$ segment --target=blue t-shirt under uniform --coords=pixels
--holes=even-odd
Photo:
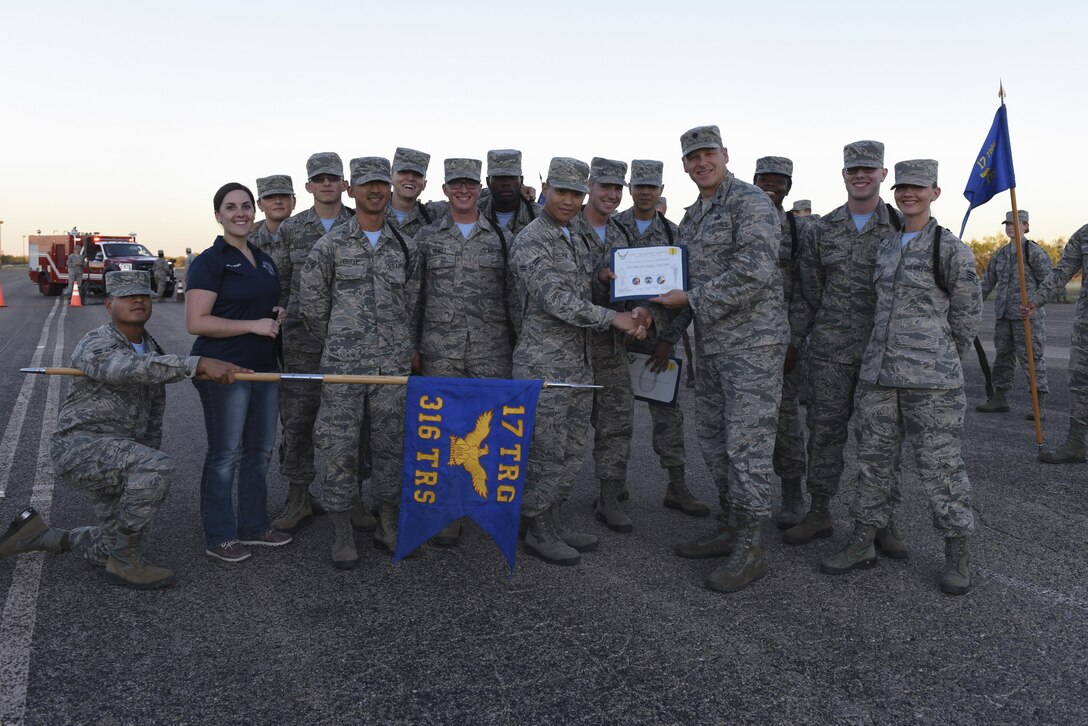
[[[252,265],[242,252],[227,243],[220,235],[212,245],[195,259],[187,273],[186,289],[207,290],[218,294],[211,310],[213,316],[235,320],[256,320],[275,316],[272,310],[278,303],[281,291],[276,267],[271,258],[252,244],[247,242],[256,264]],[[190,354],[224,360],[253,370],[266,372],[277,370],[274,338],[249,333],[225,338],[197,336]]]

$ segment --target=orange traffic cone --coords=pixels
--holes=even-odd
[[[2,290],[2,287],[0,287],[0,307],[6,307],[6,303],[5,303]]]
[[[70,302],[70,306],[75,307],[81,307],[82,305],[79,291],[79,287],[78,280],[73,280],[73,289],[71,298]]]

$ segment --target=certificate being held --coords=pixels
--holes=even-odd
[[[642,300],[657,296],[674,289],[687,290],[687,266],[686,247],[666,245],[634,248],[617,248],[612,251],[611,268],[616,276],[611,285],[611,301]]]

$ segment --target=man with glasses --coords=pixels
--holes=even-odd
[[[343,195],[347,188],[341,158],[333,151],[313,154],[307,161],[307,182],[304,188],[313,195],[314,203],[312,207],[284,221],[278,229],[278,240],[269,250],[279,272],[282,295],[280,305],[286,308],[287,316],[281,328],[283,363],[285,372],[315,372],[319,368],[323,346],[303,325],[298,310],[302,269],[314,244],[327,233],[353,218],[355,211],[343,204]],[[320,403],[321,387],[305,382],[293,381],[280,383],[279,408],[283,434],[279,451],[281,474],[290,483],[285,510],[272,524],[274,528],[293,533],[312,521],[314,502],[308,489],[315,476],[313,431]],[[374,528],[373,519],[361,504],[353,514],[356,526]]]
[[[508,379],[511,375],[513,331],[507,303],[514,282],[505,251],[513,236],[481,214],[477,206],[481,190],[481,164],[480,160],[453,158],[444,161],[445,181],[443,191],[449,203],[448,213],[416,236],[419,291],[413,313],[411,330],[416,352],[413,367],[428,376]],[[431,540],[438,546],[454,546],[460,541],[461,521],[450,523]]]
[[[809,431],[807,484],[812,504],[803,521],[784,532],[784,541],[795,546],[834,535],[830,501],[837,492],[844,467],[843,458],[861,363],[873,325],[876,297],[873,275],[879,247],[898,238],[901,227],[900,214],[880,198],[880,186],[888,174],[884,164],[884,143],[862,140],[845,145],[843,177],[848,197],[845,204],[807,226],[800,253],[797,272],[800,285],[793,298],[790,313],[791,344],[787,354],[787,369],[795,366],[802,343],[808,338],[808,366],[809,396],[807,422]],[[876,534],[877,549],[887,556],[902,559],[910,555],[898,535],[894,519],[889,518],[887,525]],[[898,481],[891,486],[892,505],[900,500]],[[899,451],[888,453],[898,461]]]

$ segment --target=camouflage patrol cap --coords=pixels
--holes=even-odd
[[[125,271],[113,271],[106,273],[105,279],[107,294],[112,297],[121,297],[143,295],[152,296],[150,272],[142,270],[127,270]]]
[[[307,161],[307,180],[312,179],[316,176],[323,174],[329,174],[344,178],[344,170],[343,163],[339,155],[334,152],[319,152],[312,155]]]
[[[884,143],[871,140],[862,140],[847,144],[844,148],[844,169],[855,168],[884,168]]]
[[[595,157],[591,160],[590,171],[590,179],[601,184],[614,184],[622,186],[626,185],[625,177],[627,170],[627,163],[620,161],[607,159],[599,157]]]
[[[262,199],[268,196],[279,195],[294,195],[292,180],[290,176],[284,175],[273,175],[268,177],[258,178],[256,182],[258,194],[258,199]]]
[[[719,128],[715,125],[701,126],[690,129],[681,136],[682,156],[686,156],[693,151],[706,148],[724,148]]]
[[[667,201],[666,197],[662,196],[658,198],[657,206],[667,206]]]
[[[917,159],[899,162],[895,164],[895,183],[891,189],[904,185],[923,187],[931,187],[937,185],[938,175],[938,161],[930,159]]]
[[[467,179],[479,182],[481,179],[481,171],[482,165],[481,160],[461,158],[444,159],[445,181],[448,182],[459,179]]]
[[[518,150],[509,149],[489,150],[487,156],[487,177],[508,176],[522,177],[522,153]]]
[[[631,165],[630,186],[662,186],[663,166],[662,161],[637,159],[632,161]]]
[[[802,211],[807,209],[811,211],[812,205],[811,200],[805,199],[798,199],[792,206],[792,211]]]
[[[588,193],[588,179],[590,170],[588,165],[583,161],[567,157],[555,157],[550,160],[547,182],[548,187],[552,188],[572,190],[584,194]]]
[[[1029,222],[1029,214],[1027,210],[1023,209],[1018,209],[1017,214],[1021,223],[1026,224]],[[1010,210],[1006,215],[1004,224],[1013,224],[1013,214]]]
[[[427,169],[429,165],[430,155],[424,152],[408,148],[398,147],[395,152],[392,164],[392,169],[394,173],[404,171],[412,171],[426,177]]]
[[[387,159],[379,157],[361,157],[350,160],[351,178],[351,186],[357,186],[374,181],[381,181],[391,184],[390,163]]]
[[[756,163],[755,175],[766,174],[778,174],[792,178],[793,164],[792,160],[784,157],[770,156],[759,158]]]

